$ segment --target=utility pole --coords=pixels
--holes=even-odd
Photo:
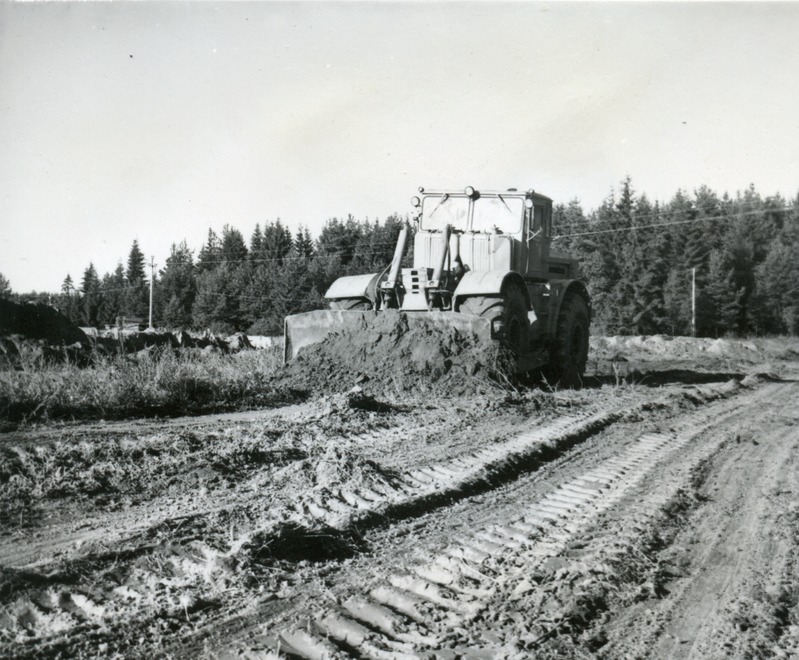
[[[691,295],[692,313],[691,326],[692,332],[692,336],[696,338],[696,271],[696,267],[692,267],[692,291]]]
[[[149,310],[149,329],[153,331],[153,298],[154,276],[154,271],[155,265],[154,260],[154,256],[151,256],[151,260],[150,264],[151,270],[150,287]]]

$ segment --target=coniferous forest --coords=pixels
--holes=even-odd
[[[678,191],[668,203],[652,202],[627,179],[595,209],[586,211],[577,200],[555,205],[553,250],[567,252],[579,259],[593,297],[595,334],[691,334],[693,277],[696,285],[696,335],[709,337],[799,333],[799,195],[791,201],[778,196],[764,197],[752,186],[732,197],[702,186],[690,193]],[[330,218],[315,239],[304,226],[293,232],[279,220],[256,225],[248,238],[227,224],[218,232],[210,228],[205,242],[196,252],[184,242],[173,244],[167,261],[157,270],[154,292],[154,322],[158,327],[205,329],[221,333],[244,331],[254,334],[280,334],[285,315],[321,308],[325,291],[338,276],[381,271],[391,260],[399,231],[407,219],[393,214],[382,221]],[[0,277],[0,295],[12,295],[21,300],[48,300],[76,323],[86,326],[114,325],[118,316],[147,317],[149,302],[149,270],[142,249],[135,240],[127,257],[114,271],[101,276],[90,263],[77,281],[67,275],[58,294],[12,294],[5,278]]]

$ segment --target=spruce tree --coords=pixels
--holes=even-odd
[[[84,272],[81,285],[82,301],[82,322],[87,326],[96,326],[98,323],[98,313],[100,306],[100,282],[94,266],[91,262]]]
[[[221,262],[221,243],[216,233],[212,229],[208,229],[208,237],[206,242],[199,252],[197,260],[197,269],[203,272],[213,270],[219,266]]]
[[[268,259],[276,260],[279,262],[288,256],[293,247],[293,242],[290,230],[278,219],[275,223],[265,223],[263,231],[263,258]]]
[[[263,245],[263,235],[260,226],[257,222],[250,240],[250,245],[249,254],[252,259],[257,259],[261,253]]]
[[[675,268],[670,270],[663,289],[664,311],[665,316],[663,328],[668,335],[685,335],[690,333],[691,327],[691,289],[690,276],[683,268]]]
[[[314,256],[314,242],[307,227],[300,226],[296,233],[293,244],[294,250],[297,256],[306,258]]]
[[[799,246],[795,243],[787,246],[778,239],[771,243],[766,259],[755,268],[755,286],[752,298],[753,317],[756,321],[756,330],[760,333],[786,333],[796,334],[799,329],[796,325],[797,315],[799,311]]]
[[[226,224],[223,228],[220,253],[221,260],[234,265],[242,264],[246,259],[248,253],[246,243],[244,238],[240,231]]]
[[[336,218],[329,219],[324,225],[317,242],[319,254],[325,256],[338,256],[342,265],[347,265],[353,258],[356,247],[363,235],[364,230],[362,224],[357,222],[352,215],[348,216],[344,222]]]
[[[233,264],[223,263],[214,270],[201,273],[197,278],[197,291],[192,310],[193,325],[198,328],[211,330],[216,333],[228,333],[245,329],[245,316],[240,305],[241,292],[240,283],[235,276]]]
[[[134,240],[128,258],[126,274],[127,283],[131,286],[138,286],[144,282],[146,278],[145,267],[145,259],[144,255],[139,247],[137,240]]]
[[[115,325],[119,317],[124,315],[126,289],[126,279],[125,270],[121,262],[119,262],[113,274],[107,274],[103,277],[102,284],[102,301],[99,313],[99,319],[101,324],[108,325]]]
[[[184,240],[179,244],[172,244],[169,256],[166,260],[165,267],[161,270],[158,291],[157,304],[162,322],[168,327],[178,329],[187,329],[191,326],[192,318],[192,309],[196,295],[196,281],[195,270],[191,251]]]
[[[725,254],[719,250],[713,250],[710,254],[708,264],[708,270],[703,290],[700,297],[700,307],[702,311],[701,322],[698,334],[718,337],[728,335],[737,331],[738,323],[741,313],[743,290],[736,290],[734,285],[732,268]]]
[[[75,289],[71,275],[67,274],[61,286],[61,294],[69,295]]]

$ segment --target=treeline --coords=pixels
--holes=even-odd
[[[552,245],[579,258],[594,300],[594,334],[655,334],[686,335],[692,332],[692,280],[695,274],[696,335],[713,337],[773,334],[799,334],[799,196],[789,202],[778,195],[764,198],[752,186],[732,198],[726,194],[720,197],[704,185],[690,195],[679,190],[667,204],[651,203],[644,194],[636,195],[629,178],[595,210],[586,215],[577,201],[555,208],[555,233],[563,236]]]
[[[585,213],[578,200],[555,206],[553,249],[570,253],[579,258],[593,297],[594,317],[592,332],[600,334],[690,334],[692,330],[692,279],[695,273],[696,333],[701,336],[799,334],[799,196],[790,202],[777,195],[764,198],[752,187],[734,197],[719,196],[704,185],[691,194],[679,190],[668,203],[650,202],[644,194],[636,194],[629,178],[596,209]],[[323,294],[335,279],[343,275],[381,271],[390,263],[399,231],[406,219],[393,215],[381,222],[330,218],[315,240],[304,227],[293,233],[279,221],[257,225],[247,240],[239,230],[226,225],[219,234],[212,230],[197,255],[184,242],[172,245],[170,256],[156,274],[154,290],[154,324],[160,327],[206,329],[222,333],[242,330],[255,334],[279,334],[286,315],[324,307]],[[148,267],[136,240],[124,264],[121,260],[114,272],[99,276],[91,263],[78,283],[67,277],[59,295],[28,294],[17,298],[48,300],[79,325],[114,325],[119,316],[147,318],[149,305]],[[10,295],[9,283],[0,275],[0,295]]]
[[[380,271],[392,259],[399,232],[406,220],[394,215],[381,222],[359,221],[350,216],[343,220],[334,218],[327,221],[316,241],[305,227],[293,233],[279,221],[257,224],[248,240],[238,229],[226,225],[219,234],[209,229],[207,240],[195,257],[185,241],[173,245],[163,267],[156,271],[153,292],[154,326],[178,329],[208,329],[216,333],[248,332],[254,334],[280,334],[283,329],[283,319],[287,315],[324,307],[323,295],[333,281],[343,275]],[[99,277],[93,264],[89,264],[78,283],[67,276],[58,295],[43,297],[79,325],[99,327],[116,324],[119,317],[147,319],[149,312],[149,268],[138,242],[134,241],[126,262],[120,261],[114,272]],[[35,294],[21,298],[43,298]]]

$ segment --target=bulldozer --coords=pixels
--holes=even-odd
[[[420,187],[412,200],[414,233],[408,223],[401,229],[391,263],[380,273],[347,276],[336,279],[325,294],[330,309],[293,315],[285,318],[285,361],[289,361],[305,348],[344,328],[365,328],[374,316],[386,310],[397,310],[410,323],[455,327],[460,333],[470,333],[487,342],[500,342],[512,357],[513,370],[518,373],[541,370],[549,382],[571,387],[579,385],[586,367],[591,309],[591,298],[579,272],[578,260],[552,250],[552,199],[532,190],[478,190],[469,185],[464,190],[429,190]],[[409,239],[413,241],[411,267],[401,267]]]

